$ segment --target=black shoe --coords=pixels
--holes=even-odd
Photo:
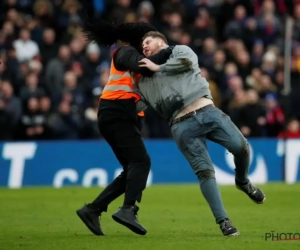
[[[126,207],[124,206],[120,208],[119,209],[116,213],[115,212],[112,216],[112,217],[115,221],[128,228],[135,233],[140,235],[144,235],[148,232],[147,231],[139,222],[137,218],[137,213],[139,209],[137,206]]]
[[[258,204],[263,204],[266,199],[266,197],[264,193],[258,188],[252,185],[250,181],[248,183],[244,184],[239,184],[236,180],[236,185],[237,189],[238,189],[247,194],[251,200]]]
[[[80,210],[79,208],[76,212],[79,217],[84,223],[88,228],[90,231],[96,235],[101,236],[99,235],[104,235],[104,233],[101,228],[99,220],[100,214],[99,212],[85,205]]]
[[[238,236],[239,234],[238,230],[233,226],[229,219],[227,219],[223,220],[223,221],[219,223],[220,228],[224,236]]]

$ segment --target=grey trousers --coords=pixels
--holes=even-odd
[[[236,167],[236,177],[240,183],[247,181],[249,162],[249,147],[247,141],[240,131],[231,120],[229,116],[224,113],[219,109],[213,106],[205,106],[201,112],[193,116],[171,126],[171,130],[173,137],[176,142],[178,147],[188,161],[196,175],[200,171],[209,170],[214,171],[213,165],[207,149],[206,139],[210,140],[223,146],[231,153],[233,154]]]

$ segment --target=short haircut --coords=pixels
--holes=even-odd
[[[143,40],[149,37],[158,38],[162,39],[167,45],[168,43],[168,42],[165,36],[161,33],[157,31],[151,31],[147,33],[146,33],[142,39]]]

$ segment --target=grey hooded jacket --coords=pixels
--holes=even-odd
[[[138,111],[145,110],[149,105],[153,108],[170,123],[182,109],[186,107],[198,99],[202,97],[212,98],[208,83],[205,78],[201,77],[198,62],[198,58],[192,49],[184,45],[178,45],[174,47],[171,55],[164,65],[160,65],[160,72],[156,72],[153,76],[149,77],[143,76],[139,79],[137,92],[141,95],[141,101],[137,103],[137,107]]]

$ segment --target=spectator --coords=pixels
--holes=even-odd
[[[235,9],[238,5],[238,1],[234,0],[226,0],[221,4],[219,9],[222,10],[217,17],[218,29],[218,31],[222,40],[225,38],[223,35],[226,28],[226,27],[231,19],[234,15],[235,13]]]
[[[38,78],[36,74],[32,72],[26,76],[26,86],[23,87],[20,92],[20,96],[21,100],[25,103],[31,98],[33,97],[38,98],[44,95],[45,93],[43,89],[38,86]]]
[[[260,91],[261,85],[261,79],[262,73],[260,69],[258,68],[253,68],[250,75],[248,75],[245,82],[246,84],[245,88],[251,88],[257,90],[255,91]]]
[[[45,85],[48,92],[52,98],[56,95],[54,94],[60,93],[62,89],[63,85],[63,83],[64,73],[69,69],[70,65],[70,59],[71,55],[69,46],[63,45],[59,48],[59,53],[57,58],[52,59],[47,66],[45,74]]]
[[[279,95],[282,91],[284,87],[284,71],[282,70],[278,71],[277,70],[275,77],[275,84],[279,93]]]
[[[233,20],[229,22],[224,31],[224,37],[228,38],[232,38],[241,39],[243,36],[243,25],[246,20],[247,15],[245,7],[240,5],[236,7],[234,11],[234,18]]]
[[[191,34],[193,42],[192,45],[198,55],[201,51],[202,44],[205,39],[213,36],[213,32],[211,30],[210,26],[203,17],[199,16],[195,18],[194,25],[194,29],[192,29]]]
[[[273,14],[272,14],[269,13],[263,16],[260,26],[260,30],[262,35],[262,38],[264,42],[264,46],[267,46],[271,44],[276,42],[276,38],[279,36],[281,29],[280,22],[278,21],[277,20]]]
[[[50,0],[36,0],[33,6],[34,15],[35,15],[38,22],[42,27],[52,27],[50,26],[54,25],[54,9],[52,4]]]
[[[71,105],[72,112],[79,113],[80,115],[83,111],[83,108],[86,103],[85,97],[81,88],[78,87],[77,82],[78,81],[76,76],[74,72],[68,71],[67,71],[64,76],[64,86],[60,95],[66,95],[70,96],[70,100],[69,104]]]
[[[101,64],[99,68],[100,72],[100,74],[99,78],[96,78],[92,83],[91,90],[91,94],[94,96],[98,96],[98,98],[101,94],[103,89],[108,81],[109,77],[109,69],[108,64],[104,62],[104,63]]]
[[[56,34],[54,30],[50,28],[44,29],[42,41],[40,45],[40,52],[42,59],[43,64],[46,69],[48,62],[56,57],[59,48],[57,43],[56,42]]]
[[[10,21],[6,21],[3,23],[2,30],[2,31],[5,36],[5,47],[6,49],[12,47],[15,40],[17,39],[16,30],[14,26],[14,23]]]
[[[143,21],[149,23],[150,23],[154,14],[154,8],[151,2],[149,1],[141,1],[137,9],[138,21]]]
[[[71,14],[69,17],[65,16],[64,17],[68,23],[67,29],[65,33],[62,34],[61,43],[66,44],[70,44],[73,38],[78,37],[79,34],[80,36],[81,29],[80,24],[81,26],[81,21],[80,17],[76,14]],[[68,11],[73,12],[72,7],[69,8],[72,8]],[[65,24],[62,24],[62,26],[65,26]]]
[[[279,105],[276,96],[273,94],[269,94],[265,96],[266,104],[266,126],[267,132],[269,137],[277,137],[282,130],[284,129],[284,125],[285,119],[283,111]]]
[[[246,47],[248,51],[251,51],[257,40],[260,40],[261,36],[260,30],[259,29],[258,24],[256,19],[252,17],[251,17],[247,19],[246,18],[243,33],[243,39],[245,43]]]
[[[169,41],[169,44],[172,45],[178,44],[180,39],[183,32],[183,22],[182,17],[178,12],[174,12],[170,14],[168,18],[168,24],[169,28],[168,29],[165,33]]]
[[[43,67],[41,63],[39,62],[41,61],[36,60],[32,60],[28,62],[28,64],[29,72],[33,73],[37,75],[37,77],[40,77],[41,73],[42,73]]]
[[[267,74],[271,77],[273,78],[275,77],[276,61],[276,55],[272,51],[268,51],[263,57],[262,63],[261,67],[263,72]]]
[[[47,117],[52,113],[51,101],[49,97],[45,96],[41,96],[39,100],[39,104],[41,113]]]
[[[259,102],[259,97],[256,91],[254,90],[248,90],[246,94],[246,98],[247,100],[246,105],[243,106],[240,111],[239,123],[239,127],[244,136],[249,137],[261,137],[266,135],[265,132],[266,119],[265,116],[265,111],[263,107]]]
[[[224,69],[225,71],[226,55],[223,50],[216,50],[214,54],[214,61],[211,69],[212,77],[217,84],[221,91],[226,91],[227,88],[226,83],[226,79]]]
[[[272,93],[276,93],[277,90],[275,85],[274,85],[270,76],[265,74],[264,74],[260,76],[260,84],[257,90],[258,93],[261,98],[264,98],[267,94]]]
[[[0,128],[1,126],[0,135],[0,140],[3,140],[7,141],[15,139],[14,138],[14,129],[16,129],[12,123],[11,114],[7,108],[6,110],[5,103],[2,96],[0,94]]]
[[[71,64],[70,71],[74,73],[77,79],[77,84],[79,88],[83,91],[85,95],[88,95],[90,90],[89,87],[90,83],[87,78],[83,69],[83,66],[81,62],[78,62],[76,61]]]
[[[84,70],[87,81],[92,82],[97,76],[97,69],[100,63],[100,59],[101,51],[98,45],[94,43],[91,43],[87,45],[86,51],[86,55],[87,57],[84,63]]]
[[[21,116],[22,112],[22,105],[19,98],[15,96],[14,95],[13,88],[10,82],[6,81],[3,81],[1,85],[1,92],[2,100],[4,104],[5,108],[10,115],[13,126],[16,126]]]
[[[214,54],[217,49],[217,45],[215,40],[212,38],[206,38],[204,41],[203,46],[203,50],[201,54],[199,56],[199,62],[200,66],[211,68],[213,66],[214,60]]]
[[[234,97],[236,92],[241,91],[245,88],[243,88],[243,83],[241,77],[233,75],[228,81],[228,87],[224,93],[222,99],[222,108],[226,113],[228,108],[229,103]],[[234,69],[233,67],[232,69]]]
[[[10,80],[14,89],[15,94],[18,95],[20,86],[18,83],[18,79],[17,78],[18,72],[20,65],[16,57],[16,51],[13,47],[9,47],[6,51],[5,56],[5,63],[6,69],[2,77]],[[6,78],[5,76],[6,74]]]
[[[84,115],[84,121],[81,137],[88,139],[102,138],[99,132],[98,125],[97,113],[98,111],[98,102],[97,98],[94,98],[92,105],[85,110]]]
[[[18,64],[19,68],[17,70],[16,77],[15,75],[16,80],[16,84],[15,82],[14,87],[15,93],[19,95],[20,90],[25,84],[25,79],[27,75],[28,75],[30,71],[28,62],[22,62]]]
[[[238,70],[239,74],[243,80],[244,82],[246,78],[251,72],[252,65],[251,65],[249,53],[245,50],[242,50],[244,51],[240,51],[236,56],[236,59],[238,67]]]
[[[224,69],[226,85],[225,89],[222,90],[225,91],[226,91],[228,87],[228,83],[231,78],[237,76],[238,76],[238,70],[236,64],[232,62],[228,62],[230,63],[226,63]]]
[[[81,22],[80,19],[77,14],[81,7],[80,3],[76,0],[68,0],[64,1],[60,8],[60,10],[57,22],[58,22],[59,30],[61,32],[66,31],[68,32],[64,34],[62,33],[63,37],[62,41],[68,43],[70,42],[70,38],[75,34],[80,27],[79,26]]]
[[[21,26],[19,22],[19,13],[16,8],[10,8],[6,11],[8,12],[5,12],[6,16],[5,21],[12,22],[12,25],[16,27],[20,27]]]
[[[240,122],[241,111],[243,106],[246,105],[247,100],[245,91],[241,89],[239,89],[234,92],[233,99],[229,101],[227,112],[231,119],[235,124],[239,124]]]
[[[260,67],[262,63],[262,61],[264,50],[264,46],[262,41],[260,40],[256,40],[253,44],[253,46],[251,52],[251,62],[254,67]]]
[[[126,15],[129,13],[134,13],[134,11],[131,7],[131,0],[116,0],[117,4],[114,7],[109,13],[109,20],[119,20],[124,23]]]
[[[53,130],[53,139],[79,139],[79,132],[81,129],[81,122],[80,118],[77,114],[73,114],[71,110],[71,106],[69,101],[63,100],[62,101],[59,105],[57,112],[50,116],[49,121],[49,125],[52,132]]]
[[[22,61],[26,61],[30,60],[35,56],[39,55],[39,48],[37,44],[37,43],[32,40],[30,40],[30,31],[27,29],[22,29],[20,32],[20,34],[19,39],[14,42],[13,45],[16,50],[17,59],[21,62]]]
[[[50,98],[46,96],[42,96],[41,98],[40,96],[39,102],[40,112],[44,119],[43,127],[44,129],[44,139],[51,139],[53,136],[51,128],[49,122],[49,120],[53,112]]]
[[[282,131],[279,135],[278,137],[281,138],[300,138],[300,121],[295,118],[291,118],[288,123],[286,131]]]
[[[85,57],[84,52],[84,45],[81,39],[77,38],[73,38],[70,43],[70,48],[72,56],[71,55],[71,60],[74,61],[80,62],[84,61]],[[100,52],[100,49],[99,50]]]
[[[27,107],[26,107],[25,111],[21,117],[20,122],[20,128],[18,132],[19,136],[18,138],[21,140],[38,140],[45,139],[47,136],[45,128],[46,121],[44,116],[41,113],[38,99],[34,97],[31,97],[26,103]]]

